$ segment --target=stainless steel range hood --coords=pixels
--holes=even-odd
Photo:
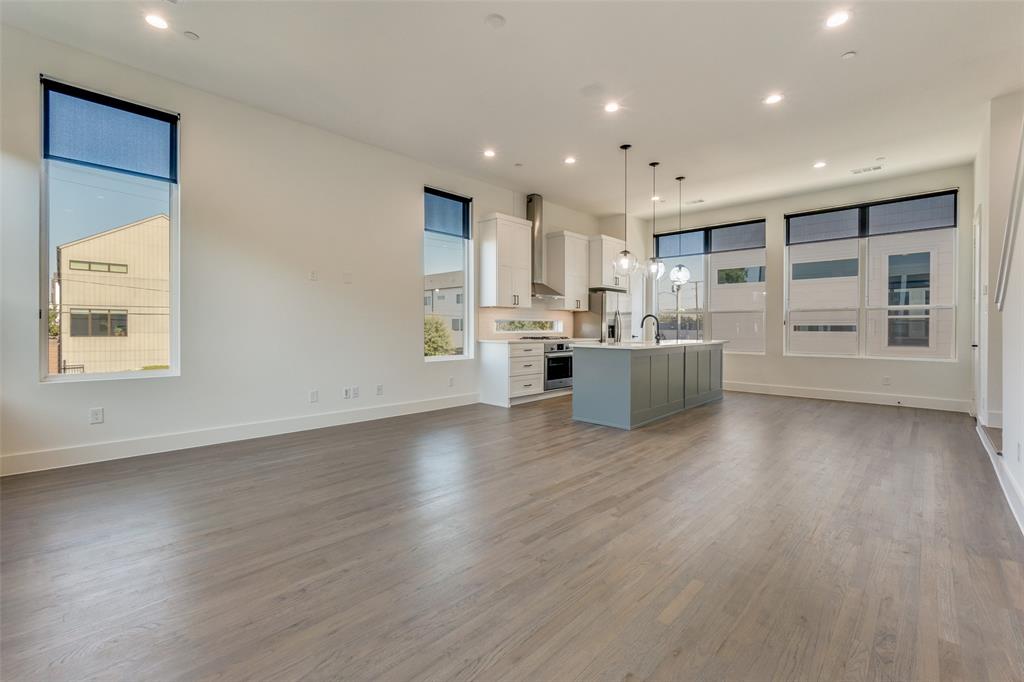
[[[528,194],[527,199],[527,220],[532,221],[532,239],[531,243],[532,263],[532,297],[537,299],[550,300],[564,299],[564,295],[551,287],[545,282],[544,257],[543,208],[543,197],[538,194]]]

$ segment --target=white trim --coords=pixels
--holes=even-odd
[[[478,393],[466,393],[455,395],[354,409],[282,418],[188,431],[36,451],[7,454],[0,458],[0,472],[3,476],[158,453],[326,427],[461,406],[478,402]]]
[[[986,411],[979,411],[977,417],[978,421],[983,425],[992,428],[1002,428],[1003,424],[1002,415],[1002,411],[992,410]]]
[[[744,382],[723,381],[723,389],[735,391],[794,397],[834,400],[838,401],[900,406],[968,413],[972,402],[968,399],[938,398],[937,397],[879,393],[810,387],[792,386]]]
[[[1005,458],[997,455],[993,446],[980,424],[975,427],[980,440],[985,450],[988,454],[1007,502],[1023,536],[1024,534],[1024,492],[1018,485],[1006,466]]]

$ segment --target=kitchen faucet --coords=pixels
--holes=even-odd
[[[661,341],[662,337],[660,333],[660,322],[659,318],[655,315],[651,314],[646,314],[641,320],[641,329],[642,329],[647,319],[650,318],[654,320],[656,326],[655,343],[659,345]]]

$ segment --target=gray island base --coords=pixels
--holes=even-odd
[[[660,344],[633,342],[606,344],[594,342],[576,343],[573,350],[573,420],[628,430],[684,410],[722,398],[722,353],[724,341],[706,341],[671,341]]]

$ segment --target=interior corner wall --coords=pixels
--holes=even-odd
[[[727,354],[723,364],[725,388],[755,392],[918,407],[967,412],[971,409],[972,373],[971,336],[972,314],[972,253],[973,169],[971,164],[847,185],[820,191],[803,193],[684,214],[685,229],[762,218],[766,219],[766,333],[764,354]],[[956,360],[948,361],[793,356],[784,354],[784,294],[785,214],[846,205],[955,187],[959,188],[958,215],[956,314]],[[658,222],[655,232],[668,232],[677,228],[677,216],[667,216]]]
[[[4,26],[0,38],[2,101],[0,136],[0,213],[2,316],[0,371],[3,375],[0,471],[11,473],[156,452],[475,402],[478,394],[477,363],[472,359],[425,363],[422,348],[423,185],[431,185],[474,198],[474,214],[519,212],[522,194],[447,171]],[[39,381],[40,72],[90,88],[181,113],[181,298],[180,377],[57,383]],[[548,215],[582,229],[597,230],[596,218],[548,203]],[[89,408],[104,407],[104,424],[88,425]],[[360,399],[342,399],[343,386],[362,386]],[[308,403],[311,389],[319,390],[319,403]],[[384,385],[384,397],[375,396],[375,385]]]
[[[1003,315],[998,311],[994,300],[1003,238],[1005,231],[1015,170],[1016,157],[1024,114],[1024,90],[1010,93],[994,99],[986,106],[984,131],[975,163],[975,204],[981,231],[980,283],[981,287],[979,343],[978,412],[979,421],[988,426],[1001,427],[1003,423]]]

